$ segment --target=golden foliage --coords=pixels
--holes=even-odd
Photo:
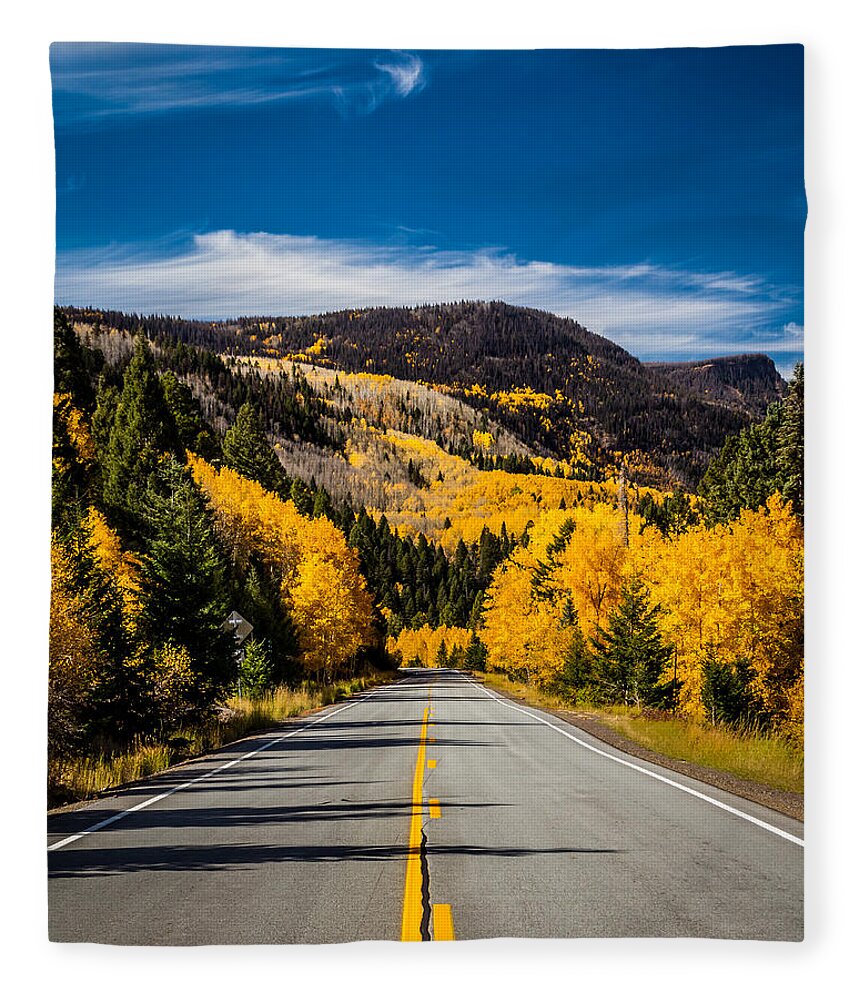
[[[400,656],[402,664],[406,665],[416,658],[420,660],[425,667],[436,667],[438,660],[439,649],[444,641],[448,655],[457,647],[464,651],[469,644],[472,634],[469,629],[447,626],[432,627],[426,625],[418,629],[403,629],[396,639],[390,637],[387,641],[387,648],[390,653]]]
[[[493,666],[543,682],[559,669],[566,639],[563,615],[568,603],[576,609],[583,632],[588,637],[607,624],[609,612],[617,605],[624,582],[636,573],[649,585],[652,600],[664,608],[660,631],[676,649],[681,708],[692,717],[702,717],[702,663],[709,651],[725,660],[748,658],[757,674],[758,694],[785,734],[799,735],[803,722],[803,544],[801,524],[776,494],[759,511],[745,511],[736,522],[709,529],[701,524],[680,535],[664,537],[652,527],[640,532],[641,520],[631,514],[627,545],[620,514],[610,503],[539,515],[526,546],[518,548],[496,571],[487,595],[482,636]],[[576,526],[559,542],[565,521]]]
[[[138,556],[123,549],[118,534],[108,523],[103,514],[94,507],[90,507],[86,516],[84,524],[97,563],[100,569],[115,581],[122,596],[124,622],[127,628],[133,631],[141,608],[140,588],[141,584],[140,570],[141,564]]]
[[[95,445],[91,436],[89,428],[81,411],[72,404],[71,395],[67,393],[54,394],[53,401],[54,409],[58,416],[64,423],[71,443],[80,462],[85,465],[90,464],[95,461],[96,455]]]
[[[63,754],[71,748],[77,731],[78,717],[96,683],[98,660],[96,639],[86,619],[86,611],[82,595],[77,591],[72,562],[67,552],[56,538],[51,539],[51,588],[49,630],[49,690],[48,697],[49,743],[53,754]]]
[[[284,501],[229,468],[218,470],[196,456],[189,456],[189,465],[196,482],[204,489],[214,510],[218,534],[231,549],[234,562],[244,568],[253,554],[278,572],[284,605],[296,624],[304,664],[310,672],[329,674],[350,661],[358,651],[372,642],[372,603],[354,551],[350,549],[342,532],[326,518],[309,519],[300,515],[292,501]]]
[[[163,725],[168,726],[175,725],[191,710],[193,702],[192,698],[197,679],[192,667],[191,657],[186,647],[170,642],[157,646],[153,653],[152,660],[145,674],[145,678],[153,704]]]
[[[533,599],[531,582],[534,566],[532,561],[510,559],[497,571],[487,595],[484,614],[484,624],[479,636],[487,647],[489,664],[529,683],[546,684],[560,669],[565,645],[562,625],[555,609],[544,600]]]

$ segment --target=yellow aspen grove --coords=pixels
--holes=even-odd
[[[690,717],[705,718],[702,700],[703,663],[709,654],[728,662],[747,659],[755,673],[754,688],[776,729],[799,738],[803,723],[803,528],[787,504],[775,495],[758,511],[743,511],[737,521],[709,528],[699,524],[680,534],[665,536],[630,513],[627,547],[618,510],[608,504],[544,513],[530,529],[527,547],[518,547],[496,571],[486,597],[481,638],[487,647],[491,666],[532,682],[545,683],[559,670],[568,639],[566,619],[574,608],[585,638],[592,638],[618,604],[623,584],[636,575],[648,585],[651,601],[663,609],[658,625],[663,639],[675,649],[662,681],[681,680],[678,708]]]
[[[320,552],[309,552],[298,565],[296,582],[286,596],[291,607],[302,650],[302,660],[308,673],[329,682],[338,668],[348,663],[372,638],[370,619],[372,608],[367,589],[356,565],[345,566],[333,561]]]
[[[775,495],[758,511],[743,511],[737,521],[729,525],[726,553],[730,583],[729,596],[730,623],[726,642],[741,655],[749,658],[757,672],[761,693],[767,708],[776,718],[788,720],[791,714],[790,691],[803,677],[803,553],[801,523],[792,514],[790,506]]]
[[[557,560],[558,566],[552,576],[553,584],[571,600],[578,613],[580,625],[585,635],[592,636],[598,625],[605,626],[611,609],[617,604],[630,559],[630,549],[626,546],[621,514],[612,506],[600,503],[591,510],[577,508],[573,517],[575,528]],[[631,534],[635,534],[635,518],[631,517]]]
[[[802,716],[802,699],[795,693],[803,672],[803,599],[802,530],[798,520],[778,497],[771,497],[766,508],[743,512],[737,521],[708,530],[700,525],[673,539],[664,539],[656,532],[648,531],[634,561],[650,583],[653,598],[661,603],[667,613],[663,622],[664,635],[677,649],[678,678],[685,683],[680,693],[680,706],[691,715],[703,716],[701,663],[708,650],[725,659],[747,658],[756,672],[758,690],[769,712],[788,723]]]
[[[549,602],[535,599],[532,588],[532,569],[514,560],[510,560],[497,569],[487,595],[484,614],[484,626],[479,635],[488,649],[488,662],[492,667],[522,678],[528,683],[546,684],[551,681],[560,669],[566,644],[558,611]]]
[[[389,638],[386,645],[389,652],[399,657],[403,666],[407,666],[412,660],[419,659],[424,667],[434,667],[438,664],[439,651],[443,641],[448,655],[456,648],[465,651],[471,639],[472,632],[468,629],[443,625],[436,628],[426,625],[418,629],[403,629],[396,638]]]
[[[189,466],[195,479],[207,495],[214,510],[217,530],[225,544],[231,547],[236,564],[246,566],[252,554],[277,570],[281,583],[281,594],[286,612],[290,613],[297,627],[303,663],[311,674],[330,676],[373,641],[372,602],[355,552],[350,549],[342,532],[323,516],[312,520],[301,515],[291,501],[285,501],[228,468],[216,470],[202,459],[189,455]]]

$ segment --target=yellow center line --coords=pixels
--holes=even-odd
[[[432,799],[428,799],[430,818],[441,818],[441,807],[438,799]]]
[[[407,858],[402,917],[401,941],[422,941],[421,926],[423,915],[422,886],[421,843],[423,819],[423,785],[425,766],[428,718],[430,710],[429,706],[424,710],[413,782],[412,799],[412,810]]]
[[[426,763],[427,763],[427,767],[432,769],[436,768],[438,762],[434,759],[428,759]]]
[[[452,912],[450,904],[433,904],[433,938],[437,941],[452,941],[455,939],[453,926]]]

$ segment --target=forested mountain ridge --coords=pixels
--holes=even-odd
[[[764,354],[741,354],[689,362],[646,362],[645,367],[656,376],[669,380],[688,391],[692,391],[707,401],[725,405],[757,418],[763,417],[769,405],[780,400],[785,392],[786,383],[769,357]]]
[[[721,359],[699,365],[644,365],[622,348],[571,320],[538,310],[511,306],[501,302],[464,302],[411,308],[374,308],[300,317],[245,317],[234,321],[206,322],[85,310],[67,310],[75,323],[99,321],[106,327],[129,332],[141,328],[151,337],[171,338],[224,355],[248,355],[291,360],[353,372],[378,373],[427,384],[471,404],[539,453],[550,457],[580,462],[579,475],[625,462],[639,480],[666,487],[675,481],[692,487],[729,435],[736,434],[773,401],[781,380],[764,356]]]

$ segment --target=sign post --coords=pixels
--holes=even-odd
[[[222,625],[223,630],[232,635],[235,643],[234,657],[237,668],[238,694],[242,697],[241,667],[245,656],[244,644],[253,632],[253,626],[237,612],[232,610]]]

